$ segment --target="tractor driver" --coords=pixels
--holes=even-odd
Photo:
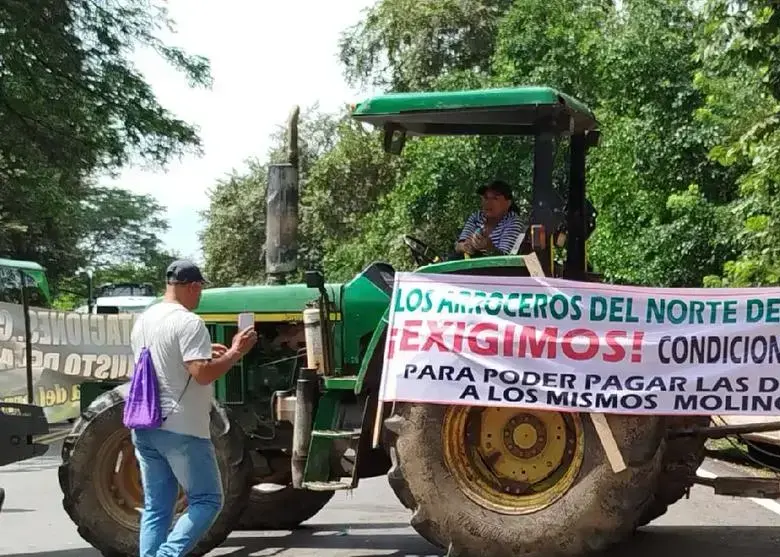
[[[481,197],[481,210],[473,213],[469,216],[455,245],[456,254],[467,254],[471,256],[478,254],[490,255],[488,254],[505,255],[511,251],[520,235],[524,232],[525,226],[521,221],[518,208],[513,199],[513,195],[510,186],[501,180],[496,180],[488,184],[478,187],[477,192]]]

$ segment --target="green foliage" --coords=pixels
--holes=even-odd
[[[731,232],[739,246],[738,253],[726,260],[721,273],[708,278],[708,285],[741,286],[777,284],[780,278],[780,119],[780,11],[776,3],[752,1],[735,4],[721,0],[711,0],[707,5],[708,23],[700,34],[699,58],[702,66],[696,77],[697,86],[707,94],[707,101],[698,114],[699,118],[709,126],[722,132],[711,153],[712,158],[725,167],[738,169],[740,173],[738,181],[740,196],[733,206],[734,224]]]
[[[601,121],[602,143],[589,155],[588,192],[598,211],[598,225],[589,245],[589,260],[609,281],[664,286],[772,285],[780,279],[780,23],[780,12],[773,1],[708,0],[703,9],[684,0],[592,0],[438,1],[378,0],[359,24],[345,32],[340,46],[347,78],[353,83],[377,85],[395,91],[537,84],[555,86],[587,102]],[[532,156],[529,142],[492,138],[432,138],[410,141],[402,157],[394,159],[383,154],[379,135],[338,117],[338,122],[307,170],[307,184],[302,195],[302,229],[307,240],[307,265],[321,263],[330,279],[347,279],[372,260],[387,260],[401,270],[413,267],[401,235],[415,235],[441,254],[448,253],[468,213],[478,207],[474,189],[487,180],[500,177],[513,184],[522,208],[527,203],[531,181]],[[563,143],[557,149],[556,181],[566,179],[568,149]]]
[[[500,85],[544,85],[556,87],[572,94],[587,103],[594,103],[600,76],[597,72],[597,59],[604,47],[603,35],[606,31],[611,7],[601,0],[517,0],[500,23],[497,33],[497,47],[493,58],[492,75],[494,83]]]
[[[424,90],[431,88],[441,75],[453,72],[487,72],[495,43],[498,23],[511,4],[512,0],[383,0],[371,7],[362,21],[344,32],[340,44],[340,53],[348,81],[355,83],[368,83],[398,91]]]
[[[180,258],[180,254],[153,248],[139,260],[109,263],[94,270],[92,282],[95,288],[107,283],[130,283],[151,284],[155,291],[155,295],[161,295],[165,288],[165,271],[173,260]],[[72,310],[79,306],[87,304],[89,292],[87,273],[82,272],[75,276],[67,277],[59,281],[55,293],[55,297],[52,304],[56,309],[67,310]]]
[[[369,131],[360,124],[344,116],[334,131],[340,140],[332,149],[321,155],[308,174],[306,186],[302,194],[301,229],[312,250],[308,264],[311,268],[321,262],[329,279],[346,278],[351,270],[361,266],[365,260],[364,254],[371,251],[369,239],[364,237],[371,229],[371,223],[366,217],[366,210],[381,204],[384,197],[390,192],[397,181],[403,160],[386,154],[376,146],[381,142],[380,133]],[[355,241],[367,244],[355,250]]]
[[[235,171],[225,179],[219,181],[209,193],[210,201],[208,209],[201,213],[207,224],[200,236],[206,260],[205,272],[215,286],[261,283],[265,281],[266,194],[268,164],[255,159],[247,161],[248,170],[239,173]],[[310,169],[321,154],[333,148],[340,117],[321,113],[316,106],[302,112],[299,121],[299,184],[303,205],[299,214],[305,215],[307,211],[306,202]],[[305,269],[317,265],[322,256],[320,229],[301,226],[299,230],[299,250],[300,268]],[[287,147],[286,126],[281,126],[272,137],[273,142],[267,158],[272,162],[287,162]]]
[[[164,229],[159,209],[150,198],[95,186],[93,177],[99,172],[114,172],[133,159],[163,165],[175,156],[201,147],[196,130],[160,105],[148,85],[128,58],[134,48],[149,47],[185,74],[192,85],[210,85],[208,62],[161,42],[155,34],[170,23],[164,8],[147,0],[66,0],[55,2],[32,0],[5,2],[0,7],[4,33],[0,34],[0,171],[0,255],[36,260],[46,266],[53,280],[69,276],[80,266],[126,260],[145,265],[158,246],[158,233]]]
[[[214,286],[227,286],[235,284],[249,284],[264,281],[264,271],[263,246],[265,242],[265,195],[267,183],[267,166],[255,161],[249,161],[249,171],[243,174],[233,173],[226,179],[222,180],[209,192],[210,200],[209,208],[202,215],[208,224],[201,234],[201,239],[206,260],[204,272]]]

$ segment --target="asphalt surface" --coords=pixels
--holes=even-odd
[[[339,492],[323,511],[308,522],[306,528],[295,532],[236,532],[219,548],[211,552],[208,557],[358,557],[381,556],[403,557],[442,555],[408,527],[409,514],[396,499],[383,477],[365,481],[352,493]],[[775,501],[740,499],[713,495],[711,488],[695,486],[690,499],[680,501],[665,515],[646,527],[629,542],[607,553],[602,557],[690,557],[696,554],[709,557],[765,557],[776,552],[780,542],[780,503]],[[0,516],[0,555],[7,557],[100,557],[99,553],[83,541],[62,508],[57,476],[60,442],[54,442],[45,456],[0,468],[0,485],[6,489],[6,501]],[[723,463],[707,461],[699,474],[735,475],[735,470]]]

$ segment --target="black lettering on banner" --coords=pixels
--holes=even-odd
[[[598,410],[621,410],[628,411],[640,409],[654,409],[658,407],[657,394],[651,393],[642,395],[630,393],[629,394],[607,393],[600,392],[596,393],[589,392],[565,391],[558,392],[547,391],[547,404],[561,407],[582,408]]]
[[[721,412],[780,412],[780,397],[769,395],[736,395],[728,394],[724,395],[712,394],[701,395],[697,394],[689,394],[685,395],[676,395],[674,401],[674,410],[685,412],[700,412],[704,413]]]
[[[657,350],[659,361],[663,364],[713,364],[717,363],[738,365],[749,364],[775,364],[780,362],[780,340],[777,335],[763,336],[737,335],[735,336],[664,336],[659,340]]]
[[[770,392],[776,392],[780,387],[780,382],[777,378],[773,377],[761,377],[759,380],[759,392],[763,393]]]
[[[459,397],[460,401],[468,398],[472,400],[480,400],[479,394],[477,390],[476,385],[473,384],[466,386],[466,387]]]
[[[525,404],[538,402],[538,395],[536,389],[522,389],[518,387],[510,387],[502,388],[491,384],[488,388],[487,400],[497,402],[502,402],[523,403]]]
[[[482,375],[484,383],[495,383],[499,382],[505,385],[518,385],[523,387],[540,386],[547,388],[552,388],[575,389],[574,385],[577,375],[568,373],[546,372],[542,373],[526,370],[520,371],[508,369],[500,371],[493,368],[485,368]]]
[[[456,371],[452,366],[443,365],[436,368],[428,363],[420,368],[415,364],[407,364],[404,369],[403,379],[414,379],[421,380],[426,379],[436,381],[452,381],[461,382],[463,381],[476,382],[471,367],[465,366]]]

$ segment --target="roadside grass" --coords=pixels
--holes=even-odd
[[[725,462],[743,469],[745,473],[766,477],[780,477],[780,447],[753,444],[752,448],[737,437],[724,439],[710,439],[704,444],[707,451],[707,457]]]

